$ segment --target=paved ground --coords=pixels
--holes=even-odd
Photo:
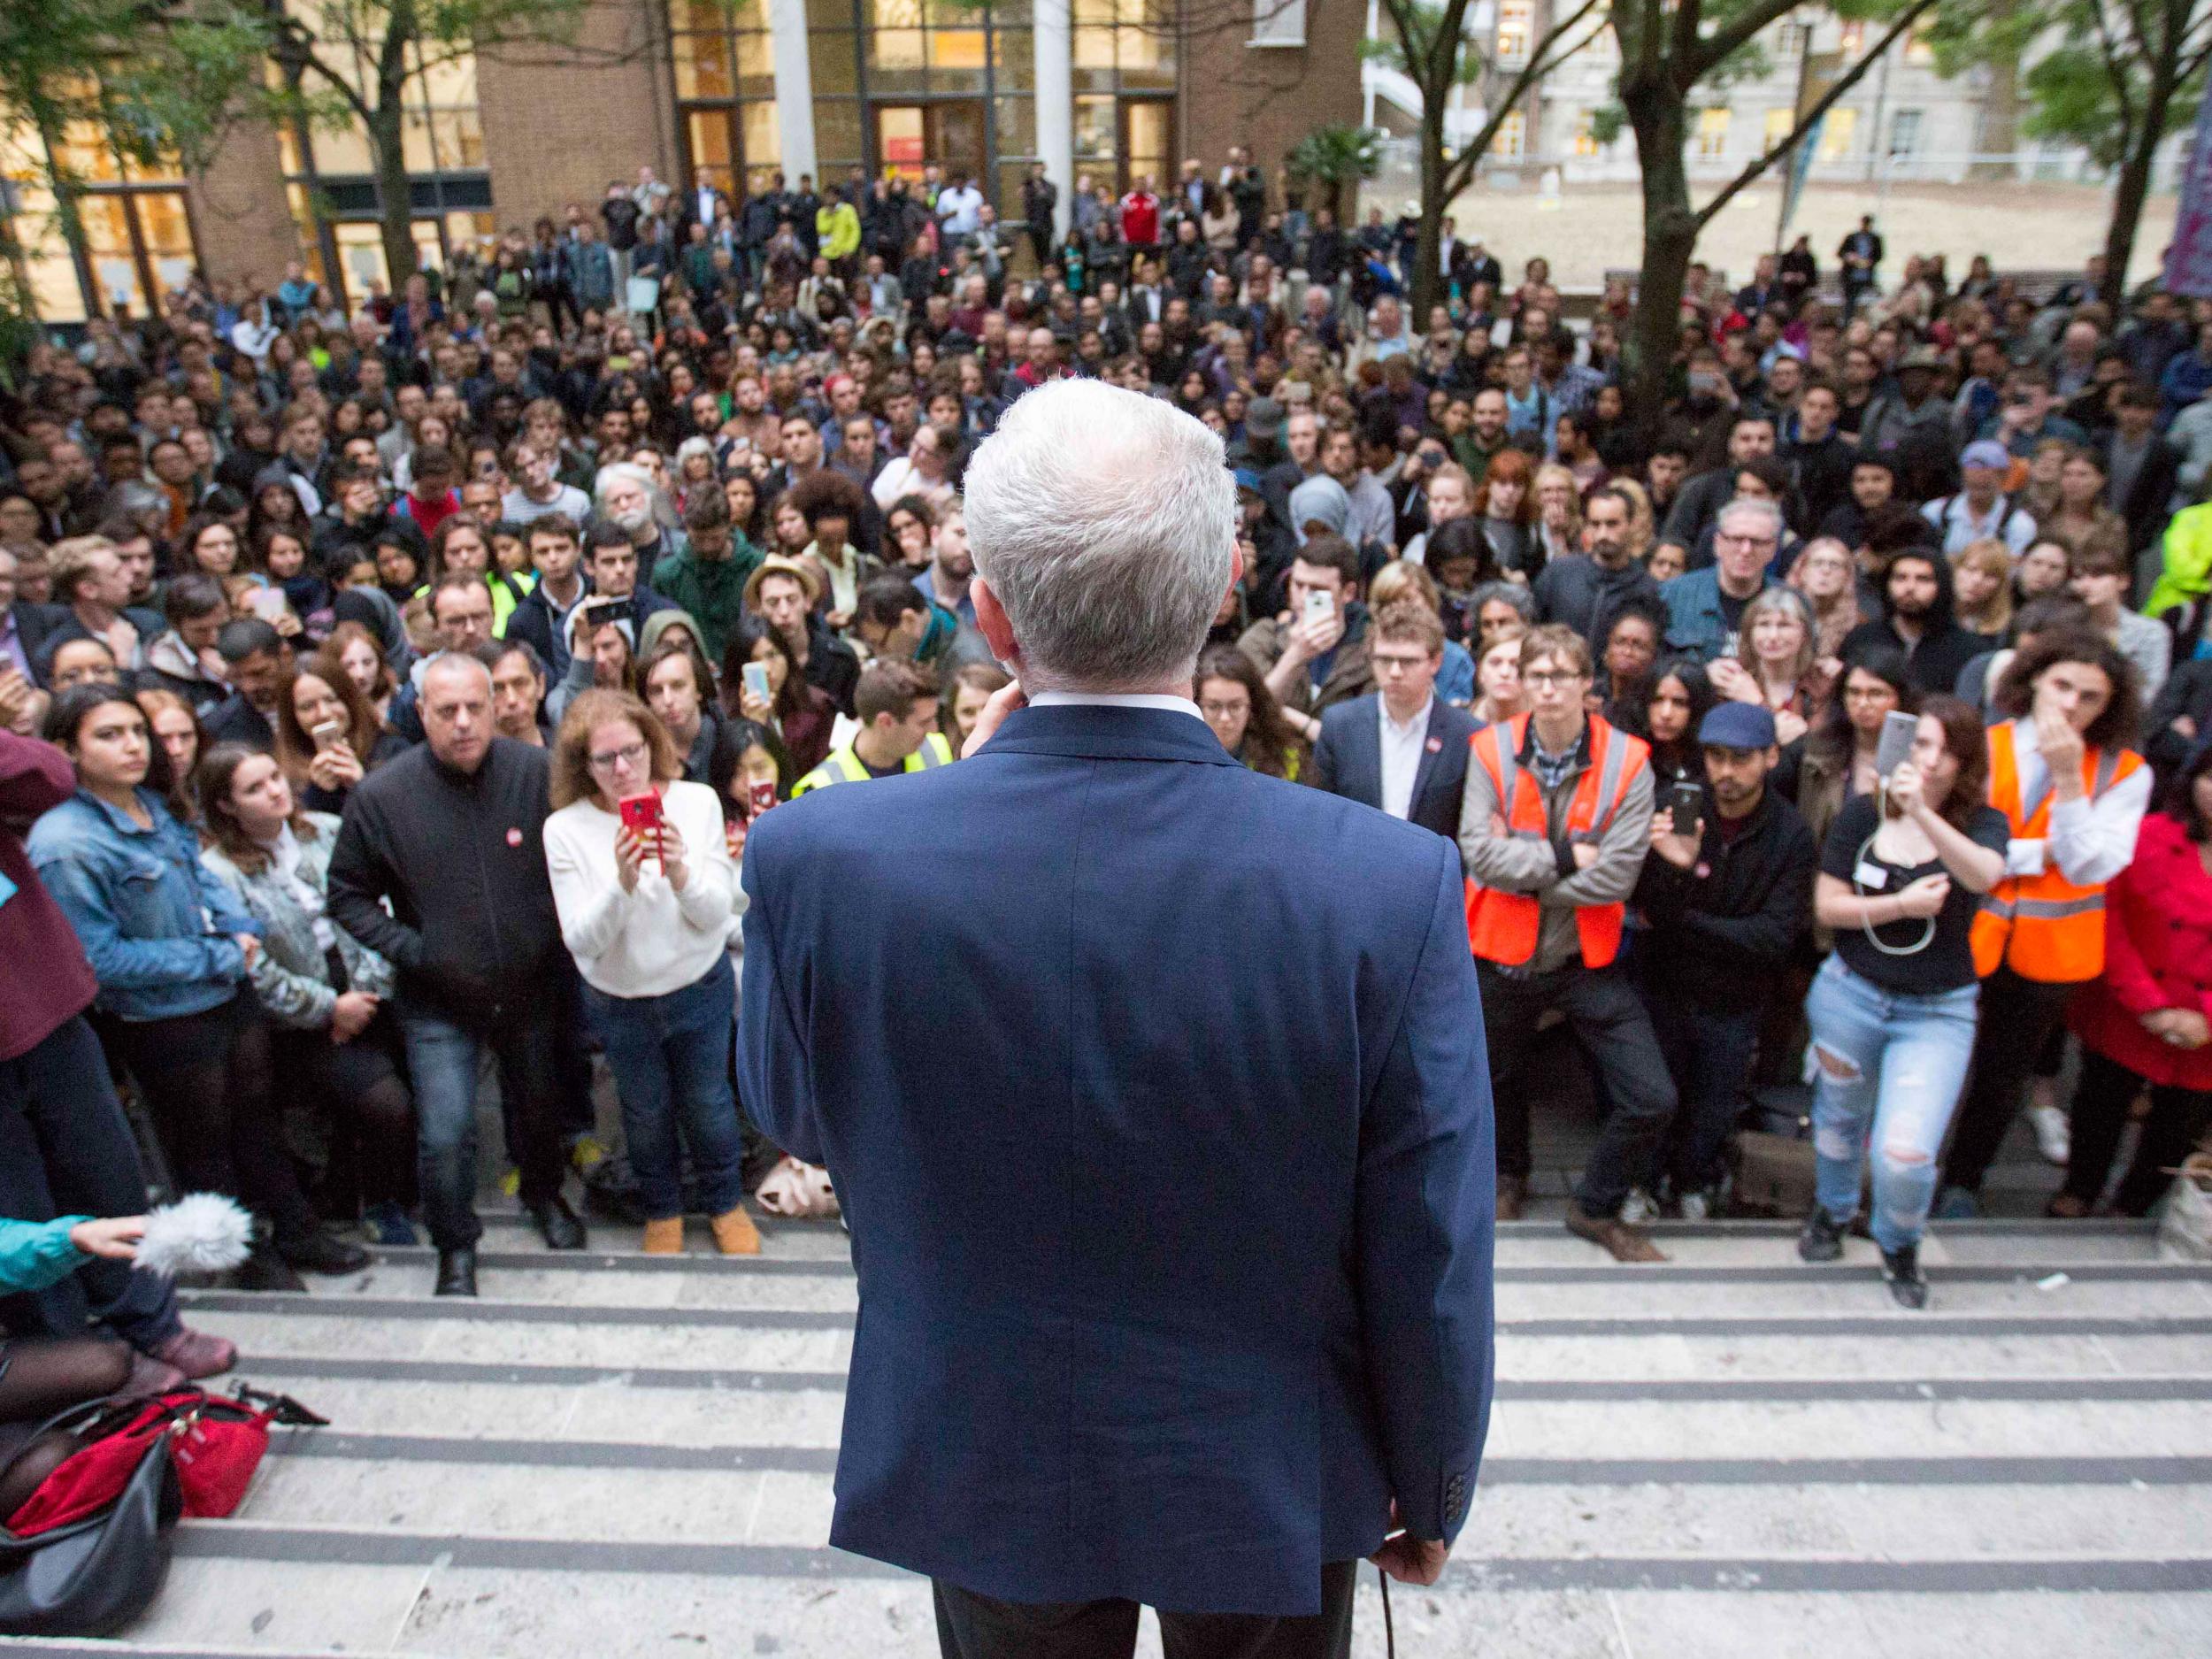
[[[1886,193],[1864,186],[1814,184],[1804,191],[1791,233],[1808,233],[1824,273],[1832,267],[1834,250],[1862,213],[1875,212],[1889,253],[1882,275],[1893,283],[1909,253],[1945,253],[1954,280],[1963,277],[1974,253],[1988,253],[1997,269],[2076,269],[2103,245],[2108,214],[2108,195],[2096,187],[2067,184],[1973,185],[1898,184]],[[1571,187],[1548,202],[1532,180],[1525,189],[1479,188],[1459,196],[1454,208],[1463,234],[1480,234],[1516,281],[1526,257],[1548,257],[1562,288],[1596,287],[1607,270],[1635,266],[1640,258],[1641,202],[1633,185]],[[1758,255],[1772,249],[1779,196],[1772,185],[1747,189],[1717,217],[1700,241],[1699,256],[1746,280]],[[2153,274],[2174,223],[2176,198],[2152,197],[2139,233],[2131,275],[2139,281]],[[1693,195],[1701,204],[1715,189],[1707,183]],[[1394,216],[1402,205],[1394,197],[1380,204]]]
[[[1917,1317],[1893,1310],[1860,1241],[1831,1270],[1797,1264],[1787,1223],[1718,1224],[1668,1230],[1669,1267],[1618,1269],[1563,1233],[1552,1199],[1500,1240],[1498,1407],[1475,1512],[1444,1584],[1394,1598],[1402,1655],[1614,1659],[2063,1654],[2073,1659],[2207,1652],[2212,1595],[2212,1269],[2162,1263],[2145,1228],[2016,1218],[1940,1228],[1927,1250],[1936,1304]],[[843,1235],[826,1225],[772,1225],[759,1261],[638,1257],[634,1233],[601,1226],[593,1253],[552,1257],[509,1210],[493,1218],[477,1306],[433,1302],[428,1251],[387,1251],[369,1271],[305,1296],[196,1294],[192,1317],[242,1343],[242,1376],[296,1394],[333,1418],[330,1428],[285,1435],[237,1518],[183,1526],[173,1581],[149,1617],[101,1654],[424,1654],[527,1659],[672,1655],[922,1655],[934,1652],[926,1585],[824,1547],[856,1291]],[[1547,1111],[1542,1189],[1558,1191],[1589,1133],[1587,1109],[1571,1094]],[[2023,1162],[1999,1171],[2004,1208],[2032,1210],[2049,1172]],[[1357,1653],[1384,1651],[1372,1583],[1362,1594]]]

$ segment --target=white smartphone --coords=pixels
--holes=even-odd
[[[1325,590],[1313,588],[1308,590],[1304,602],[1302,619],[1308,625],[1329,619],[1334,613],[1334,597]]]
[[[741,671],[744,686],[747,691],[764,703],[771,701],[769,677],[765,664],[751,662],[744,664]]]
[[[1893,711],[1885,716],[1883,728],[1878,741],[1876,764],[1877,777],[1886,780],[1893,775],[1897,767],[1909,758],[1916,737],[1917,716],[1900,711]]]

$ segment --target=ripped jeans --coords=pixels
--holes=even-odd
[[[1817,1202],[1834,1222],[1846,1224],[1856,1210],[1867,1147],[1873,1144],[1871,1234],[1884,1249],[1893,1250],[1918,1241],[1935,1192],[1939,1155],[1966,1076],[1976,1037],[1978,984],[1925,995],[1885,991],[1832,956],[1816,976],[1806,1002],[1816,1070],[1813,1111]]]

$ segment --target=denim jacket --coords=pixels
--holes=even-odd
[[[202,1013],[230,1001],[245,978],[244,956],[233,935],[264,931],[201,860],[196,837],[152,792],[141,788],[137,797],[151,816],[148,829],[82,788],[38,819],[26,846],[39,875],[78,934],[100,985],[97,1005],[126,1022],[144,1022]]]
[[[219,848],[210,848],[201,855],[202,862],[225,883],[263,926],[264,950],[252,972],[252,982],[265,1008],[276,1025],[296,1029],[322,1029],[329,1024],[336,999],[323,951],[316,945],[313,922],[291,887],[271,863],[251,874],[242,871]],[[332,927],[352,989],[388,999],[394,992],[395,972],[385,958],[360,944],[333,920]],[[316,833],[300,839],[300,877],[326,895],[329,861],[342,825],[338,816],[311,811],[306,816]]]

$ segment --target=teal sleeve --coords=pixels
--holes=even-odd
[[[72,1215],[42,1224],[0,1218],[0,1293],[35,1292],[47,1287],[67,1277],[89,1259],[69,1240],[72,1227],[90,1217]]]

